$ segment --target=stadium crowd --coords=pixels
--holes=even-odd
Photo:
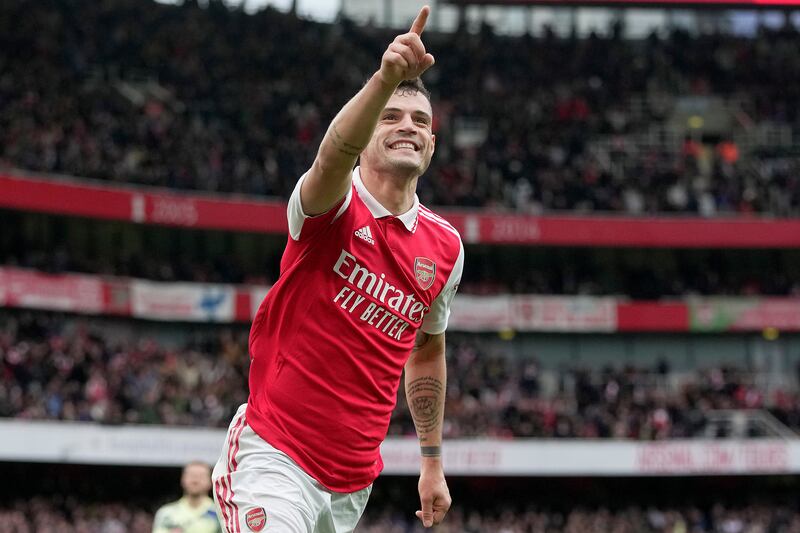
[[[74,501],[56,503],[40,496],[26,501],[18,501],[0,506],[0,533],[152,533],[153,513],[144,509],[135,507],[127,503],[86,503]]]
[[[664,439],[703,436],[724,436],[708,425],[708,412],[717,409],[766,409],[791,428],[800,429],[800,394],[794,389],[768,388],[743,368],[717,366],[684,374],[672,371],[665,360],[654,368],[616,365],[597,370],[575,367],[544,370],[534,356],[516,358],[495,347],[484,347],[478,338],[454,334],[448,337],[448,382],[444,433],[447,438],[480,436],[499,437]],[[0,321],[0,416],[27,419],[53,419],[117,423],[226,426],[234,409],[247,399],[247,331],[226,329],[200,335],[179,348],[167,347],[147,338],[126,338],[76,320],[70,327],[54,316],[37,313],[8,313]],[[392,435],[415,435],[414,426],[401,389],[399,400],[388,431]]]
[[[7,314],[0,332],[0,352],[2,359],[0,378],[0,416],[36,419],[58,419],[112,423],[226,426],[234,410],[247,400],[247,372],[246,331],[237,335],[229,330],[211,338],[201,338],[179,349],[168,348],[148,339],[117,338],[112,335],[104,335],[82,323],[71,334],[61,334],[62,322],[45,315],[23,315],[20,321]]]
[[[66,3],[13,0],[0,4],[0,166],[181,189],[286,196],[301,173],[307,169],[330,118],[374,70],[383,45],[394,33],[344,21],[324,25],[266,9],[252,16],[213,0],[203,9],[194,0],[177,7],[133,0]],[[755,39],[717,34],[694,36],[680,30],[639,41],[624,40],[617,31],[582,38],[553,35],[502,37],[486,26],[476,34],[464,30],[425,37],[438,62],[425,79],[435,95],[437,156],[419,191],[423,202],[434,205],[477,206],[535,212],[553,210],[696,213],[704,216],[731,213],[797,216],[800,212],[800,159],[790,153],[753,153],[727,137],[686,138],[665,146],[638,143],[635,136],[667,121],[676,97],[718,95],[736,103],[735,117],[742,129],[767,123],[797,127],[800,66],[800,40],[794,27],[760,31]]]
[[[501,504],[495,512],[487,513],[457,507],[448,513],[447,520],[436,530],[451,533],[482,533],[487,532],[512,533],[689,533],[713,532],[718,533],[790,533],[800,531],[800,516],[794,509],[775,505],[766,506],[753,505],[737,508],[726,508],[720,504],[706,510],[691,507],[687,508],[631,507],[617,510],[576,508],[565,512],[558,512],[531,507],[526,509],[504,508]],[[395,511],[387,510],[377,516],[368,508],[364,518],[356,530],[361,533],[422,533],[423,529]]]
[[[563,512],[535,507],[517,509],[500,505],[496,511],[484,512],[456,505],[436,531],[445,533],[690,533],[797,533],[800,529],[800,515],[795,507],[772,504],[766,505],[751,504],[739,507],[727,507],[718,504],[708,509],[693,507],[678,508],[634,506],[617,510],[578,508]],[[82,503],[77,501],[57,502],[39,497],[29,501],[18,501],[0,506],[0,533],[151,533],[152,514],[142,508],[125,503]],[[357,533],[421,533],[425,531],[416,520],[394,508],[368,507],[357,529]]]

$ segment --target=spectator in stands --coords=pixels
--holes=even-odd
[[[471,437],[607,438],[657,440],[673,438],[730,436],[730,428],[708,424],[710,410],[739,409],[766,409],[789,428],[800,429],[800,393],[796,388],[760,386],[755,375],[735,366],[712,366],[681,375],[664,364],[664,357],[653,368],[610,365],[599,370],[579,367],[544,370],[536,357],[516,358],[485,346],[474,336],[454,334],[448,347],[448,378],[444,434],[446,438]],[[147,339],[130,340],[115,334],[113,340],[98,329],[87,329],[82,322],[68,323],[43,313],[0,314],[0,416],[33,419],[79,420],[107,423],[224,426],[231,414],[222,406],[233,405],[247,397],[246,364],[247,332],[224,329],[194,339],[178,350]],[[391,435],[415,435],[414,425],[402,392],[388,430]],[[558,384],[544,386],[541,375],[548,373],[547,383]],[[747,428],[744,436],[753,435],[754,428]]]
[[[451,510],[447,521],[436,529],[443,533],[548,533],[558,531],[566,533],[754,533],[758,532],[781,533],[795,533],[800,530],[800,514],[796,506],[773,503],[738,506],[714,505],[710,508],[634,505],[618,509],[572,507],[567,511],[529,506],[515,506],[505,502],[492,508],[488,500],[481,509],[456,507]],[[0,533],[73,533],[92,532],[115,533],[149,533],[150,514],[129,504],[115,503],[79,503],[74,501],[62,506],[54,499],[37,498],[31,501],[20,501],[0,506]],[[356,532],[361,533],[415,533],[421,530],[397,507],[388,506],[383,508],[368,509]]]
[[[729,436],[731,428],[709,425],[708,414],[711,410],[742,409],[766,409],[789,428],[800,429],[800,394],[796,387],[765,387],[743,368],[716,366],[681,375],[662,363],[653,367],[609,366],[598,371],[580,367],[543,370],[537,358],[516,358],[482,345],[476,337],[455,335],[449,344],[445,437],[500,437],[656,439]],[[224,426],[230,415],[223,406],[236,404],[246,398],[247,331],[234,332],[228,329],[188,343],[181,349],[169,348],[147,339],[132,340],[88,330],[81,323],[64,323],[42,314],[0,314],[0,416],[34,419],[50,419],[178,425]],[[391,435],[414,435],[414,425],[402,394],[388,430]],[[751,427],[744,436],[757,435]]]
[[[181,486],[183,490],[183,497],[176,501],[165,505],[158,509],[153,520],[153,526],[152,533],[222,533],[216,505],[209,495],[211,487],[211,470],[208,464],[198,461],[193,461],[184,466],[181,478]]]
[[[358,28],[346,19],[333,24],[314,23],[267,9],[252,16],[214,4],[203,10],[196,2],[177,7],[132,0],[110,0],[101,7],[91,2],[67,9],[13,0],[0,5],[0,51],[0,61],[4,66],[0,81],[0,164],[35,171],[187,189],[288,197],[293,179],[308,167],[331,116],[363,80],[372,53],[390,34],[370,28]],[[513,209],[531,213],[543,210],[626,211],[636,214],[672,211],[711,215],[754,212],[793,217],[800,213],[800,159],[795,155],[753,150],[726,140],[719,148],[718,165],[706,165],[715,148],[700,136],[681,147],[679,139],[656,146],[640,140],[667,123],[676,98],[693,94],[736,98],[738,118],[753,131],[760,125],[786,132],[799,123],[797,110],[800,43],[795,29],[761,30],[754,39],[720,34],[695,36],[679,30],[641,42],[623,40],[619,35],[559,38],[549,32],[540,37],[500,37],[485,25],[477,35],[461,31],[431,37],[442,59],[429,85],[443,97],[435,113],[442,144],[420,192],[423,203]],[[308,71],[320,73],[312,88],[306,81]],[[269,46],[262,43],[265,30],[271,35]],[[531,81],[546,78],[552,82],[542,86]]]
[[[112,340],[82,325],[69,334],[61,323],[52,323],[45,318],[23,315],[21,319],[11,318],[0,325],[0,415],[34,419],[46,418],[113,423],[155,423],[171,425],[224,425],[231,414],[225,406],[236,405],[247,398],[247,381],[246,332],[225,331],[206,339],[200,338],[179,349],[162,346],[149,339],[116,338]]]

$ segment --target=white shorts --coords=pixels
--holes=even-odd
[[[272,533],[346,533],[354,530],[366,506],[372,486],[353,493],[332,492],[310,476],[286,454],[274,448],[255,433],[247,423],[245,415],[246,403],[239,408],[230,425],[220,458],[215,466],[212,476],[214,498],[219,508],[221,525],[225,533],[259,532]]]

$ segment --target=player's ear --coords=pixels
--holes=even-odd
[[[435,152],[436,136],[435,134],[431,134],[431,142],[432,140],[431,148],[432,148],[431,152],[432,154]]]

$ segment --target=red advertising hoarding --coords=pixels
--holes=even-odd
[[[800,248],[800,220],[745,217],[704,219],[697,217],[641,217],[602,215],[557,215],[535,216],[449,208],[438,211],[460,231],[463,241],[468,244],[505,244],[539,246],[633,247],[666,248]],[[246,197],[183,193],[163,189],[115,186],[84,180],[61,180],[0,173],[0,208],[5,208],[93,218],[200,229],[286,234],[286,202]]]
[[[179,193],[163,189],[115,186],[87,180],[61,180],[24,176],[0,172],[0,207],[23,210],[158,225],[266,233],[286,233],[288,229],[285,212],[285,202],[193,193]]]

